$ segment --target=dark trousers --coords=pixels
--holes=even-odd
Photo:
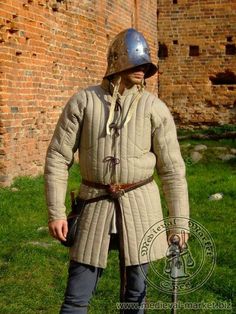
[[[68,281],[66,290],[65,294],[65,298],[61,308],[60,314],[87,314],[87,307],[92,296],[95,291],[97,283],[102,274],[102,269],[88,265],[82,264],[74,261],[70,261]],[[145,274],[147,274],[148,264],[142,264],[144,265],[130,266],[126,267],[126,282],[124,303],[132,303],[136,305],[135,309],[130,310],[124,310],[123,313],[136,314],[140,314],[144,313],[142,306],[138,310],[137,306],[143,304],[145,300],[146,290],[146,285]],[[114,307],[114,313],[116,310]]]

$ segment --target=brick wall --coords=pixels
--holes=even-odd
[[[143,33],[149,42],[154,63],[158,53],[160,74],[148,80],[148,90],[159,93],[160,98],[164,100],[170,108],[178,125],[197,126],[235,123],[236,47],[236,31],[235,22],[236,2],[232,0],[132,0],[6,0],[0,3],[0,51],[1,63],[0,67],[1,83],[0,116],[0,185],[8,185],[16,175],[33,175],[42,172],[46,150],[60,112],[70,96],[80,88],[99,83],[106,70],[106,52],[111,39],[120,31],[129,27],[135,27]]]
[[[191,126],[225,124],[236,123],[236,74],[236,1],[230,0],[158,0],[157,5],[158,9],[157,14],[158,37],[159,47],[159,66],[160,70],[159,79],[159,96],[167,103],[174,114],[175,119],[178,124]]]
[[[0,6],[1,15],[0,22],[1,87],[0,114],[0,185],[4,186],[10,184],[15,176],[22,175],[34,175],[43,171],[45,153],[57,120],[62,108],[70,96],[80,88],[99,83],[106,70],[106,53],[109,42],[117,33],[126,28],[135,27],[142,32],[149,41],[154,61],[156,57],[157,46],[156,25],[156,1],[150,0],[143,1],[133,0],[99,0],[5,0]],[[157,78],[151,78],[148,84],[149,90],[155,91],[157,87]]]

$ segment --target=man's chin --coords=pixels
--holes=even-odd
[[[142,81],[142,79],[134,78],[132,78],[132,83],[134,84],[141,85]]]

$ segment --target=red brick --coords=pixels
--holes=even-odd
[[[178,119],[178,124],[190,127],[205,125],[232,124],[236,124],[236,116],[232,110],[225,111],[225,104],[233,106],[235,100],[235,96],[232,92],[227,93],[226,85],[220,85],[216,86],[212,85],[209,76],[222,72],[228,69],[236,74],[236,68],[235,55],[229,56],[225,54],[225,46],[227,42],[226,36],[232,36],[232,43],[235,43],[236,34],[235,29],[235,10],[232,9],[232,1],[228,0],[223,1],[178,1],[177,5],[172,4],[172,1],[162,1],[158,0],[157,5],[159,11],[158,22],[158,42],[165,43],[168,48],[168,57],[159,60],[159,66],[162,73],[159,76],[159,95],[167,104],[173,113]],[[194,57],[188,55],[190,45],[198,45],[200,54]],[[217,106],[208,107],[206,99],[210,99],[211,102]],[[175,93],[181,85],[181,93]],[[186,89],[187,85],[191,86],[186,95]],[[173,40],[178,40],[178,44],[173,44]],[[196,118],[195,114],[200,112]]]
[[[0,185],[9,184],[15,175],[32,175],[42,172],[46,149],[50,139],[59,115],[63,107],[74,92],[87,86],[99,83],[106,71],[106,56],[108,41],[106,35],[109,34],[111,40],[114,35],[120,31],[131,26],[131,15],[134,9],[133,1],[124,1],[114,2],[114,6],[111,11],[107,1],[95,1],[94,8],[75,0],[71,0],[67,10],[64,2],[58,2],[58,12],[53,12],[51,5],[52,1],[39,0],[33,2],[13,0],[6,0],[1,6],[1,35],[2,41],[0,45],[1,69],[1,82],[0,125],[0,132],[4,149],[6,153],[1,169]],[[156,40],[156,1],[149,0],[147,4],[142,4],[142,12],[139,17],[142,21],[140,28],[144,33],[150,43],[154,61],[156,54],[153,44]],[[156,91],[156,79],[152,78],[148,83],[149,89]],[[91,69],[91,60],[96,60],[96,67]],[[105,15],[109,17],[105,24]]]
[[[233,123],[232,108],[236,92],[223,86],[210,86],[208,77],[228,68],[235,72],[235,56],[225,55],[226,36],[231,36],[234,44],[236,36],[234,26],[233,6],[232,1],[180,1],[174,6],[170,0],[157,0],[137,1],[129,0],[111,1],[105,0],[101,1],[95,0],[93,7],[84,1],[70,0],[67,8],[65,2],[58,2],[58,11],[52,11],[52,4],[57,1],[38,0],[34,2],[13,0],[6,0],[1,5],[1,33],[0,37],[1,79],[0,124],[1,144],[6,152],[1,166],[0,185],[9,184],[14,176],[27,174],[32,175],[42,172],[46,149],[62,108],[74,92],[89,85],[98,84],[105,73],[107,47],[114,35],[124,29],[135,26],[144,34],[150,45],[153,61],[157,63],[158,42],[166,43],[169,50],[169,57],[159,61],[160,73],[147,81],[147,89],[157,94],[159,87],[159,95],[179,118],[178,123],[193,125],[199,123]],[[189,45],[199,45],[200,57],[188,57]],[[10,112],[13,107],[18,108],[18,112]],[[212,102],[212,106],[206,105],[207,100]],[[178,44],[173,46],[173,40],[178,40]],[[97,65],[91,68],[95,60]],[[157,8],[159,15],[157,20]]]

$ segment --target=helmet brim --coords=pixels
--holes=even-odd
[[[150,77],[154,75],[155,75],[158,70],[158,67],[152,63],[148,62],[146,63],[144,63],[139,65],[127,67],[127,68],[119,72],[116,72],[108,74],[107,75],[107,72],[103,78],[105,78],[109,79],[113,77],[115,76],[113,75],[118,75],[123,72],[129,70],[133,68],[139,67],[141,65],[145,65],[145,64],[149,65],[149,67],[144,77],[145,79]]]
[[[149,68],[145,74],[145,78],[148,78],[156,74],[158,70],[157,66],[152,63],[149,63]]]

